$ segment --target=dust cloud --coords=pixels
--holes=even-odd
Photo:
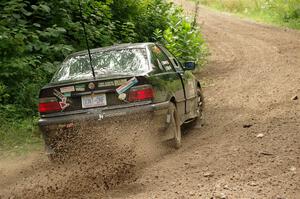
[[[74,125],[74,127],[66,129],[61,128],[57,130],[52,138],[53,147],[57,155],[52,156],[52,161],[39,161],[30,168],[30,175],[25,176],[17,180],[13,186],[8,187],[0,198],[105,198],[105,192],[123,183],[129,183],[135,181],[138,177],[139,169],[161,155],[167,152],[167,147],[163,146],[159,140],[159,135],[160,129],[153,119],[146,115],[136,115],[129,118],[120,117],[113,120],[109,119],[101,121],[84,122]]]

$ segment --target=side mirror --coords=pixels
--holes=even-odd
[[[187,70],[195,70],[196,66],[196,62],[194,61],[186,61],[188,62],[184,62],[184,69]]]

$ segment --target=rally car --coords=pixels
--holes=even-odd
[[[70,126],[79,121],[94,120],[101,125],[101,120],[109,119],[121,116],[129,116],[133,114],[142,113],[152,114],[154,118],[161,121],[162,128],[167,132],[172,127],[171,138],[176,148],[181,147],[181,125],[185,123],[194,122],[202,117],[203,107],[203,97],[200,81],[190,72],[196,68],[195,62],[191,61],[182,63],[163,46],[155,43],[138,43],[136,44],[124,44],[94,49],[75,53],[67,57],[54,75],[50,83],[42,88],[39,95],[39,110],[40,114],[39,125],[45,141],[47,152],[53,153],[51,139],[49,139],[57,127]]]

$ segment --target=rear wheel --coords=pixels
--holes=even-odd
[[[54,151],[54,149],[49,147],[49,146],[46,145],[46,154],[48,158],[48,160],[52,163],[57,163],[55,164],[62,163],[63,161],[62,156],[63,155],[58,152],[59,151]]]
[[[181,132],[180,121],[178,113],[176,106],[172,103],[169,109],[170,121],[168,128],[168,131],[172,131],[171,132],[174,136],[173,140],[172,141],[172,146],[173,144],[174,148],[179,149],[181,146]]]

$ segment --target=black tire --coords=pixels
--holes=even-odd
[[[175,105],[176,104],[171,103],[169,110],[170,118],[170,124],[168,126],[168,130],[174,133],[174,137],[172,141],[172,145],[173,145],[175,149],[179,149],[180,148],[182,144],[181,141],[182,134],[181,132],[180,121],[177,109]]]

